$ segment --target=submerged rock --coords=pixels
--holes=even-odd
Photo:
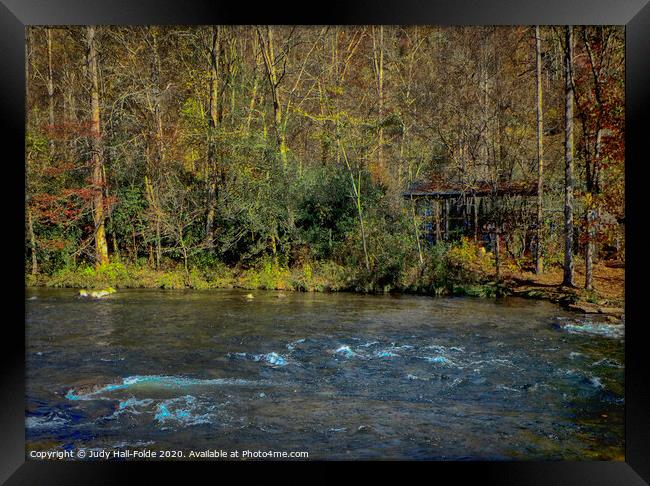
[[[101,298],[116,292],[116,290],[112,287],[108,287],[100,290],[94,290],[80,289],[79,294],[80,297],[84,297]]]

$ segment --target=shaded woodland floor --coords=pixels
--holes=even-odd
[[[625,297],[625,265],[599,262],[594,264],[594,289],[590,292],[583,289],[585,275],[583,261],[576,261],[574,279],[577,289],[569,289],[561,286],[563,275],[562,267],[551,267],[546,269],[544,273],[540,275],[527,271],[514,271],[510,269],[504,271],[504,278],[510,280],[509,285],[515,294],[533,297],[546,298],[556,301],[562,301],[571,296],[577,306],[584,306],[597,305],[609,308],[623,308]]]

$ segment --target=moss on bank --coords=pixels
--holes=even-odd
[[[26,275],[26,285],[65,288],[101,289],[109,286],[119,288],[202,289],[234,288],[318,292],[350,291],[364,293],[382,293],[397,292],[432,295],[463,295],[483,297],[494,297],[500,290],[493,281],[481,282],[473,277],[464,282],[452,277],[447,270],[431,274],[425,268],[404,273],[397,281],[388,283],[364,271],[351,269],[332,262],[305,263],[291,268],[274,263],[271,259],[264,259],[253,266],[245,268],[221,265],[204,268],[191,268],[187,273],[181,265],[158,270],[145,266],[130,264],[114,263],[98,268],[87,265],[66,268],[51,275]]]
[[[37,286],[99,289],[109,286],[118,288],[205,289],[230,288],[292,290],[305,291],[328,291],[349,290],[349,282],[342,267],[330,263],[320,264],[315,266],[305,265],[299,268],[288,268],[265,261],[251,268],[237,268],[221,266],[204,269],[193,268],[186,272],[182,266],[174,266],[158,270],[149,267],[130,264],[114,263],[98,268],[87,265],[66,268],[51,275],[26,275],[26,286]]]

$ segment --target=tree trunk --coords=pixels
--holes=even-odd
[[[444,202],[444,240],[447,241],[450,239],[449,230],[449,220],[450,208],[449,199],[445,199]]]
[[[360,226],[361,232],[363,249],[364,253],[365,265],[367,270],[370,271],[370,265],[367,247],[365,228],[362,210],[361,200],[361,196],[359,190],[361,188],[357,188],[357,206],[358,214],[360,222]]]
[[[109,211],[108,224],[112,238],[113,248],[113,258],[119,260],[120,256],[119,253],[119,249],[114,222],[112,216],[112,212]],[[102,166],[102,170],[103,180],[107,181],[105,166]],[[107,185],[105,185],[105,195],[108,200],[110,200],[110,196]]]
[[[52,161],[55,154],[54,127],[55,122],[54,111],[54,84],[53,77],[52,54],[52,29],[48,27],[46,30],[47,38],[48,67],[47,80],[48,106],[49,138],[49,153]]]
[[[421,247],[418,227],[417,220],[416,205],[411,195],[411,201],[413,221],[418,251],[419,261],[421,265],[424,263]]]
[[[31,273],[35,276],[38,272],[38,264],[36,250],[36,240],[33,228],[33,221],[31,208],[28,208],[27,212],[28,218],[28,228],[30,240],[31,264]]]
[[[384,91],[383,87],[384,81],[384,33],[383,26],[378,26],[378,40],[375,35],[375,30],[373,27],[373,57],[376,80],[378,101],[378,119],[379,123],[376,167],[373,172],[377,180],[383,181],[384,171],[384,158],[383,154],[384,136],[383,122],[384,112]]]
[[[362,208],[361,191],[361,173],[359,170],[359,175],[358,182],[355,181],[354,174],[345,150],[339,138],[338,143],[348,170],[350,177],[359,221],[364,255],[365,265],[367,271],[370,271],[370,263],[368,253],[364,221]]]
[[[91,126],[90,130],[91,148],[92,182],[95,193],[93,200],[93,213],[95,237],[96,265],[101,266],[109,263],[108,250],[105,233],[103,190],[104,183],[103,176],[102,148],[101,139],[100,114],[99,86],[95,39],[95,26],[88,26],[86,30],[88,53],[88,68],[91,99]]]
[[[600,191],[600,185],[597,177],[595,177],[591,190],[589,193],[590,197],[587,203],[585,217],[587,240],[585,250],[585,290],[593,290],[593,262],[595,254],[595,230],[594,226],[595,220],[598,215],[598,211],[596,207],[596,201],[594,197]],[[602,145],[603,129],[601,128],[597,132],[594,162],[594,169],[598,168],[600,164],[601,149]]]
[[[565,197],[564,206],[565,228],[565,249],[564,266],[563,285],[574,287],[573,238],[573,167],[574,163],[573,158],[574,154],[573,137],[573,98],[574,96],[571,77],[572,64],[573,60],[573,30],[572,26],[567,26],[565,30],[564,74],[565,80]]]
[[[440,202],[436,199],[433,203],[434,219],[435,229],[436,241],[436,245],[442,240],[441,233],[440,209]]]
[[[500,236],[498,226],[495,226],[494,234],[495,236],[495,243],[494,247],[495,259],[495,279],[498,285],[500,281],[500,240]]]
[[[475,195],[473,198],[473,205],[472,203],[473,211],[473,218],[474,238],[474,242],[477,243],[478,241],[478,234],[479,230],[478,225],[478,207],[479,201],[478,199]]]
[[[33,227],[33,220],[32,211],[29,205],[29,201],[30,197],[29,192],[29,186],[27,186],[27,196],[26,200],[27,212],[27,219],[28,231],[30,242],[31,264],[31,273],[34,275],[38,273],[38,263],[36,251],[36,240]],[[25,41],[25,64],[26,100],[29,101],[29,87],[31,86],[30,69],[30,50],[32,42],[31,41],[31,28],[27,26],[27,33]],[[28,166],[25,170],[29,170]],[[27,120],[29,124],[29,118]]]
[[[165,150],[160,93],[160,83],[161,67],[160,56],[158,46],[158,36],[159,32],[157,27],[150,27],[150,31],[152,43],[151,82],[155,97],[153,103],[149,102],[154,117],[156,146],[155,150],[154,165],[151,164],[148,147],[146,152],[147,164],[147,173],[158,176],[164,171],[165,155]],[[154,210],[155,242],[155,268],[159,270],[162,252],[161,245],[161,213],[151,180],[146,174],[145,177],[145,187],[148,201],[150,206]]]
[[[591,208],[587,208],[586,219],[587,242],[585,252],[585,290],[593,290],[593,267],[594,241],[594,231],[593,227],[594,213],[595,211]]]
[[[207,206],[205,240],[205,244],[208,249],[214,247],[214,237],[213,228],[215,212],[217,176],[217,155],[215,135],[219,117],[218,112],[219,80],[218,76],[220,41],[221,32],[219,26],[214,26],[212,32],[212,42],[210,54],[209,97],[209,129],[208,152],[206,171],[207,195]]]
[[[265,40],[260,30],[258,28],[258,34],[272,98],[274,113],[274,126],[277,144],[283,166],[285,169],[287,162],[287,154],[286,135],[285,131],[286,125],[282,109],[280,88],[275,65],[276,64],[273,40],[273,32],[270,26],[267,26],[267,39]]]
[[[537,149],[538,173],[537,188],[538,192],[537,199],[537,225],[535,263],[536,274],[541,274],[543,271],[543,258],[542,254],[543,242],[543,174],[544,167],[543,160],[543,107],[541,42],[540,28],[537,25],[535,29],[536,39],[536,73],[537,95]]]
[[[153,189],[152,183],[146,174],[144,178],[145,192],[145,196],[148,203],[154,214],[155,236],[156,245],[155,260],[155,268],[160,269],[161,253],[162,253],[161,246],[161,224],[160,209],[158,206]],[[147,161],[148,159],[148,151],[147,153]]]

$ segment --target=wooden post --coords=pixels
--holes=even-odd
[[[441,241],[441,236],[440,213],[440,205],[439,200],[435,199],[433,203],[434,214],[435,234],[436,240],[436,244]]]
[[[495,256],[495,267],[496,279],[497,285],[500,281],[500,253],[499,228],[496,224],[494,228],[495,240],[495,244],[494,248]]]
[[[446,198],[444,202],[444,238],[446,242],[449,238],[449,199]]]
[[[468,199],[464,194],[461,199],[462,204],[463,226],[463,234],[466,235],[469,228],[469,214],[467,204],[468,206]]]
[[[473,223],[474,229],[474,241],[478,243],[478,205],[479,201],[477,197],[475,195],[473,198],[473,215],[474,219]]]

